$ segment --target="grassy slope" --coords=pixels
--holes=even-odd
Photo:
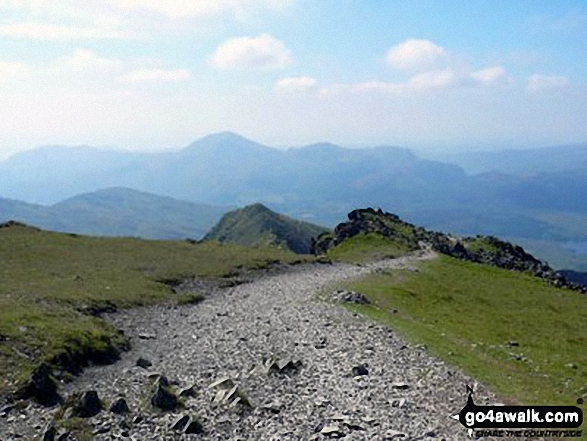
[[[419,272],[405,271],[392,271],[370,276],[347,287],[364,293],[378,306],[358,307],[364,313],[393,327],[414,341],[426,344],[432,351],[451,364],[461,367],[470,375],[484,383],[506,400],[529,404],[574,404],[578,397],[587,395],[587,297],[571,291],[554,288],[533,277],[496,268],[460,261],[443,256],[433,261],[421,263]],[[519,341],[519,347],[508,347],[507,341]],[[389,313],[390,309],[400,310],[397,314]],[[520,355],[523,360],[516,360],[513,355]],[[578,368],[567,367],[570,362]]]
[[[323,227],[306,222],[293,219],[275,212],[260,204],[255,204],[225,214],[216,226],[205,236],[204,240],[214,240],[226,243],[237,243],[249,246],[276,246],[302,254],[310,253],[310,240],[327,230]]]
[[[157,280],[182,278],[192,276],[216,277],[224,275],[239,266],[258,267],[274,260],[291,261],[300,258],[291,253],[276,249],[252,248],[212,243],[191,244],[186,242],[152,241],[124,238],[103,238],[78,236],[42,231],[20,225],[0,229],[0,393],[14,388],[40,360],[48,359],[68,348],[74,350],[83,347],[101,348],[116,334],[99,319],[78,313],[78,309],[112,303],[118,307],[127,307],[164,301],[170,297],[170,288]]]
[[[352,263],[361,264],[371,261],[402,256],[409,252],[408,246],[395,240],[391,240],[377,234],[359,234],[359,235],[349,238],[327,252],[328,257],[334,260],[338,260]]]

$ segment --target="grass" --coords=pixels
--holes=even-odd
[[[101,351],[121,339],[116,331],[99,319],[80,312],[108,305],[123,308],[179,300],[167,284],[160,282],[191,277],[222,277],[230,274],[237,268],[261,268],[271,262],[299,262],[300,256],[274,248],[248,248],[236,245],[224,245],[210,242],[193,244],[188,242],[154,241],[126,238],[100,238],[49,232],[19,225],[0,229],[0,394],[10,392],[21,386],[33,368],[43,361],[82,354],[87,351]]]
[[[358,264],[363,264],[372,261],[387,258],[403,256],[409,252],[409,246],[397,240],[386,238],[379,234],[360,234],[347,239],[327,252],[327,256],[333,260],[341,261]]]
[[[575,404],[578,397],[587,397],[587,297],[572,291],[554,288],[531,276],[441,256],[433,261],[421,262],[419,271],[387,271],[350,284],[345,287],[361,292],[371,299],[375,306],[357,306],[353,308],[399,331],[409,340],[427,346],[432,352],[452,365],[459,367],[498,394],[504,401],[525,404]],[[520,346],[507,345],[515,340]],[[391,313],[390,309],[398,309],[398,313]]]

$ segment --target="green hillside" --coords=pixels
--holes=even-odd
[[[367,209],[350,212],[349,221],[338,225],[332,233],[323,234],[316,243],[317,250],[337,260],[360,262],[405,254],[419,248],[435,250],[439,255],[431,260],[425,260],[404,270],[384,270],[338,287],[359,292],[371,300],[371,305],[348,305],[353,309],[387,325],[403,334],[406,339],[414,344],[422,344],[450,365],[459,368],[497,393],[501,400],[523,404],[573,404],[587,398],[587,299],[581,288],[516,246],[493,237],[459,238],[429,231],[402,221],[396,216],[380,211]]]
[[[287,249],[299,254],[310,254],[312,239],[325,232],[325,228],[309,223],[293,219],[275,212],[261,204],[255,204],[225,214],[217,225],[205,236],[203,240],[211,240],[223,243],[235,243],[248,246],[269,246]]]
[[[212,278],[222,277],[241,267],[258,268],[275,261],[291,262],[300,258],[294,254],[277,248],[248,248],[211,242],[202,243],[90,237],[45,231],[19,224],[0,224],[0,373],[0,394],[17,389],[41,361],[67,364],[69,359],[82,357],[99,362],[101,357],[109,357],[122,342],[116,331],[89,313],[102,308],[122,308],[159,302],[182,302],[190,300],[172,292],[167,282],[196,276]]]
[[[363,293],[373,302],[371,306],[356,306],[358,310],[400,332],[414,343],[423,344],[451,365],[459,367],[497,393],[501,399],[522,404],[574,404],[578,398],[587,399],[587,296],[565,289],[556,288],[535,277],[502,269],[442,256],[432,261],[422,262],[418,271],[399,270],[382,272],[344,287]]]

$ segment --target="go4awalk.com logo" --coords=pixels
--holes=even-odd
[[[473,389],[467,386],[468,399],[464,408],[457,414],[452,417],[459,421],[468,431],[470,436],[475,438],[490,437],[514,437],[533,438],[542,437],[565,438],[582,437],[582,431],[578,429],[583,424],[583,412],[578,406],[477,406],[473,400]]]

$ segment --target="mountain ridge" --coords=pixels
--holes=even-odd
[[[311,245],[313,238],[326,231],[326,228],[306,222],[294,219],[271,210],[262,204],[257,203],[230,212],[225,214],[217,224],[204,236],[204,240],[211,240],[223,243],[235,243],[250,246],[274,246],[290,250],[298,254],[309,254],[311,250]]]

